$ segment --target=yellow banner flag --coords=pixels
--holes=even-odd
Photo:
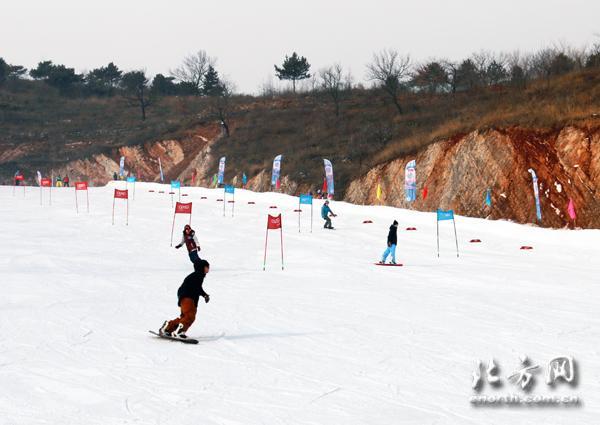
[[[380,184],[378,183],[377,189],[376,196],[378,200],[381,200],[382,190]]]

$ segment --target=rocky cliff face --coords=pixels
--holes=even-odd
[[[451,209],[462,215],[495,219],[507,219],[522,223],[536,223],[536,218],[532,179],[527,170],[531,168],[537,172],[543,220],[540,225],[547,227],[562,227],[573,224],[567,213],[568,199],[573,199],[577,212],[576,225],[581,227],[600,228],[600,206],[598,196],[600,185],[600,129],[567,127],[559,131],[542,132],[513,128],[501,130],[477,131],[450,139],[439,141],[418,152],[375,167],[365,175],[353,181],[346,192],[345,201],[364,204],[382,204],[425,211],[433,211],[438,208]],[[412,203],[406,202],[404,191],[404,170],[406,163],[416,158],[418,194],[417,200]],[[485,193],[489,187],[492,192],[492,208],[485,206]],[[381,201],[376,199],[376,190],[379,183],[383,191]],[[422,191],[426,186],[428,194],[424,200]]]
[[[192,174],[196,173],[197,183],[209,183],[208,170],[213,160],[210,154],[212,145],[218,138],[220,131],[216,125],[207,127],[195,128],[179,140],[162,140],[134,146],[126,146],[115,150],[112,155],[99,154],[87,159],[72,161],[62,167],[51,170],[54,175],[68,175],[72,178],[88,180],[96,185],[103,185],[113,179],[113,174],[119,172],[119,161],[121,156],[125,156],[125,170],[130,171],[143,180],[150,181],[159,181],[159,157],[162,167],[166,182],[177,179],[190,181]]]

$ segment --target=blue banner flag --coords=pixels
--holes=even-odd
[[[326,178],[328,194],[332,196],[334,195],[334,185],[333,170],[332,163],[328,159],[324,159],[324,165]]]
[[[491,189],[487,189],[485,202],[488,207],[491,207],[492,203],[491,194]]]
[[[174,189],[180,189],[181,185],[180,181],[176,180],[177,181],[171,181],[171,188]]]
[[[224,187],[225,193],[234,194],[235,189],[234,186],[230,185],[225,185],[225,189]]]
[[[301,194],[299,198],[300,198],[300,204],[307,204],[311,205],[313,203],[313,199],[311,195],[309,194]]]
[[[405,169],[405,197],[407,202],[412,202],[416,200],[416,161],[412,160],[406,164]]]
[[[448,210],[446,211],[439,209],[437,211],[437,220],[439,221],[448,220],[452,220],[454,219],[454,215],[453,210]]]
[[[218,184],[223,184],[224,178],[225,167],[226,157],[221,157],[219,161],[218,174]]]
[[[131,176],[127,177],[126,181],[129,183],[134,183],[136,181],[136,177],[134,176]]]
[[[278,155],[274,158],[272,172],[271,185],[274,186],[276,185],[280,175],[280,171],[282,155]]]
[[[537,220],[540,221],[542,220],[542,216],[540,202],[539,196],[538,179],[536,174],[534,170],[532,169],[528,169],[528,172],[531,174],[533,181],[534,194],[536,207],[536,212]]]
[[[243,173],[242,180],[243,185],[245,186],[247,182],[247,177],[245,173]]]

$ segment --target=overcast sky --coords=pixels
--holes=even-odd
[[[600,0],[594,0],[345,0],[305,0],[300,2],[281,0],[94,0],[6,0],[0,7],[0,54],[7,62],[33,67],[41,60],[52,60],[83,71],[113,62],[125,70],[145,68],[149,74],[164,73],[177,66],[185,55],[201,49],[218,58],[217,69],[234,81],[239,91],[257,92],[261,84],[273,77],[273,66],[293,51],[307,57],[314,71],[338,61],[358,80],[364,79],[364,69],[375,51],[385,48],[394,48],[419,60],[441,56],[457,60],[482,49],[494,51],[535,50],[555,43],[566,42],[578,47],[600,41]]]

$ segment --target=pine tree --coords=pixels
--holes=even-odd
[[[276,76],[281,80],[291,80],[293,85],[293,92],[296,93],[296,81],[309,78],[311,76],[308,72],[310,68],[310,65],[305,57],[299,57],[295,51],[291,57],[286,56],[281,68],[275,65]]]
[[[221,95],[223,91],[223,87],[216,70],[211,64],[209,66],[205,75],[203,81],[202,93],[206,96],[217,96]]]

